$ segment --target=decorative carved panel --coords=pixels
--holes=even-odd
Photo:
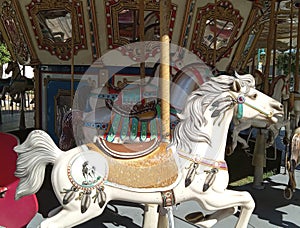
[[[140,9],[140,4],[138,0],[126,0],[122,1],[116,0],[105,0],[106,7],[107,30],[108,38],[108,48],[113,49],[133,42],[140,41],[139,15],[141,14]],[[160,20],[159,11],[159,1],[155,0],[145,0],[144,3],[144,22],[144,41],[154,41],[160,39],[159,34],[159,18]],[[174,4],[172,4],[171,9],[171,14],[169,22],[169,34],[170,38],[172,37],[173,29],[176,16],[177,6]]]
[[[211,65],[213,65],[214,61],[214,54],[216,62],[222,58],[230,55],[232,48],[235,42],[239,31],[243,21],[243,19],[240,14],[239,11],[234,9],[232,4],[228,1],[219,1],[216,6],[215,4],[210,4],[210,3],[203,7],[197,9],[196,21],[193,32],[192,40],[190,48],[193,52],[199,56],[202,60]]]
[[[29,43],[27,39],[26,41],[26,36],[17,17],[18,15],[14,5],[13,5],[11,1],[4,1],[1,6],[1,21],[5,30],[15,55],[17,59],[21,64],[25,65],[30,63],[31,59],[30,49],[27,43]]]
[[[48,0],[32,0],[31,3],[26,6],[38,45],[39,49],[49,51],[52,55],[56,55],[60,60],[68,60],[71,58],[72,40],[72,34],[74,34],[74,54],[76,55],[80,49],[87,49],[83,12],[82,1],[76,0],[71,1],[67,0],[60,0],[56,1]],[[74,18],[72,18],[72,7],[74,3]],[[74,30],[72,33],[72,27]]]

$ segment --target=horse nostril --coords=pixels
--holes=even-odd
[[[275,109],[282,111],[283,109],[283,105],[281,104],[274,104],[271,106]]]

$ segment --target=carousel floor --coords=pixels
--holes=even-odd
[[[12,113],[9,112],[11,111],[3,111],[1,112],[2,120],[2,124],[0,124],[0,132],[6,132],[17,131],[19,130],[20,120],[20,113],[19,111],[15,111]],[[26,111],[25,114],[25,127],[28,128],[33,128],[34,126],[34,111]]]

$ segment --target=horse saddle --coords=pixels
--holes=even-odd
[[[130,189],[134,188],[135,191],[139,189],[163,189],[175,183],[178,177],[178,169],[176,159],[171,149],[167,149],[168,143],[164,142],[158,142],[157,139],[146,142],[127,144],[120,144],[108,142],[99,137],[95,143],[87,144],[88,148],[101,154],[107,160],[109,173],[108,171],[107,181],[122,188]]]

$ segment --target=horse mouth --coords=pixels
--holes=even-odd
[[[274,114],[271,118],[271,121],[274,123],[276,123],[280,121],[283,121],[283,113],[278,113]]]

